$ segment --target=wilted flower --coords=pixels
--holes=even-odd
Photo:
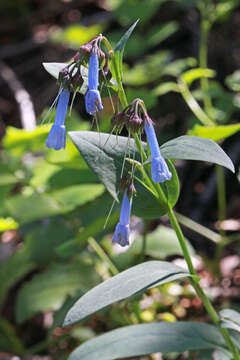
[[[54,148],[55,150],[59,150],[63,148],[65,148],[66,138],[66,131],[65,126],[64,124],[68,106],[70,94],[71,93],[67,90],[62,90],[59,96],[56,113],[55,120],[55,121],[51,129],[46,142],[46,146],[49,148]]]
[[[123,247],[129,245],[130,225],[129,226],[131,210],[132,202],[132,197],[129,198],[128,192],[129,191],[125,190],[123,198],[122,203],[120,214],[120,219],[115,229],[115,231],[112,240],[113,243],[117,243]]]
[[[153,125],[151,119],[147,117],[144,122],[144,127],[148,141],[152,158],[151,163],[151,171],[152,179],[154,183],[161,182],[163,182],[167,180],[170,180],[172,176],[171,172],[169,170],[165,160],[164,159],[161,155],[158,143]]]

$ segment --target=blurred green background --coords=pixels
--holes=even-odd
[[[149,291],[147,295],[117,304],[98,313],[73,328],[64,329],[60,327],[66,312],[80,295],[108,277],[146,259],[167,259],[182,262],[181,252],[175,235],[165,217],[145,222],[135,216],[132,220],[133,236],[136,240],[128,252],[119,253],[119,248],[111,246],[111,234],[119,216],[119,209],[116,205],[104,227],[113,201],[68,138],[66,150],[58,152],[46,148],[45,143],[50,127],[47,120],[40,126],[58,91],[56,81],[43,69],[42,62],[66,62],[74,55],[79,46],[102,32],[114,46],[129,26],[139,18],[139,22],[125,49],[123,78],[128,99],[142,98],[155,122],[160,144],[174,137],[189,133],[218,140],[235,163],[237,176],[226,171],[226,218],[219,220],[217,204],[217,182],[214,168],[206,164],[176,162],[181,184],[181,194],[177,207],[178,211],[216,232],[220,229],[238,240],[240,206],[239,177],[238,169],[240,161],[239,131],[240,83],[240,0],[180,0],[174,1],[152,0],[0,0],[1,21],[0,30],[0,225],[0,358],[9,359],[14,355],[31,358],[38,356],[64,360],[78,344],[100,333],[125,325],[156,320],[173,321],[184,319],[208,320],[203,308],[186,283],[171,283]],[[238,242],[231,242],[214,262],[215,243],[186,226],[183,230],[189,241],[199,275],[217,307],[231,304],[239,310],[240,250]],[[211,111],[208,115],[214,119],[216,127],[211,131],[201,128],[198,114],[191,111],[191,101],[185,101],[177,85],[183,79],[195,100],[204,107],[206,98],[211,98]],[[98,130],[84,110],[84,97],[77,95],[73,107],[73,111],[66,124],[68,130]],[[104,112],[99,121],[100,131],[111,132],[111,107],[107,92],[104,96]],[[207,26],[204,52],[208,60],[206,67],[213,71],[200,72],[202,31]],[[188,359],[188,355],[171,354],[165,359]],[[201,87],[202,78],[210,78],[207,88]],[[143,251],[143,231],[148,239],[144,255]],[[47,118],[54,119],[54,109]],[[150,359],[162,359],[157,354]],[[103,249],[109,260],[101,254]]]

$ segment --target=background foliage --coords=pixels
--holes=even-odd
[[[187,133],[219,141],[232,159],[238,173],[240,157],[239,144],[239,37],[240,9],[238,0],[206,1],[183,0],[173,1],[156,0],[48,1],[27,0],[10,2],[2,0],[0,5],[2,17],[0,76],[1,142],[0,167],[0,304],[1,308],[0,327],[0,352],[18,356],[47,356],[54,359],[65,359],[76,346],[93,336],[121,326],[163,320],[154,331],[167,332],[170,323],[179,320],[209,321],[201,304],[184,278],[179,282],[171,281],[132,298],[106,308],[70,328],[62,329],[61,324],[67,312],[81,295],[104,280],[145,260],[171,260],[181,265],[181,252],[174,232],[169,226],[168,219],[155,212],[152,219],[144,221],[136,217],[132,219],[134,243],[127,252],[119,253],[119,249],[111,246],[111,234],[119,216],[119,206],[115,206],[106,222],[113,200],[81,156],[69,138],[65,150],[58,152],[46,149],[45,141],[51,125],[46,123],[29,131],[36,121],[40,125],[57,92],[56,82],[43,69],[41,62],[66,62],[72,57],[79,46],[102,31],[115,44],[129,26],[139,18],[137,29],[126,44],[123,67],[128,99],[142,98],[156,123],[160,144]],[[239,245],[237,241],[239,237],[239,178],[225,170],[227,207],[224,219],[217,211],[217,184],[214,166],[179,160],[175,163],[180,179],[181,193],[177,207],[179,218],[185,226],[184,230],[202,282],[217,308],[232,307],[239,311]],[[82,97],[78,96],[71,116],[67,120],[68,131],[97,129],[85,112]],[[208,40],[208,65],[199,65],[200,33],[200,20],[205,19],[203,9],[208,5],[207,18],[211,25]],[[100,131],[110,132],[111,105],[107,92],[104,96],[104,112],[99,122]],[[193,345],[191,353],[164,355],[164,359],[211,358],[210,352],[197,352]],[[193,100],[203,104],[208,96],[213,105],[203,113],[198,107],[192,107]],[[215,251],[223,233],[229,235],[228,245]],[[136,215],[143,217],[144,210],[136,198]],[[214,126],[210,128],[204,126],[210,117],[214,119]],[[185,352],[184,343],[179,340],[178,352]],[[199,87],[204,79],[209,79],[208,88]],[[171,352],[166,344],[166,350],[156,347],[156,352]],[[189,218],[202,224],[204,228],[192,223]],[[201,349],[212,348],[203,343]],[[161,359],[159,353],[151,359]],[[211,330],[212,339],[218,336]],[[203,331],[199,323],[198,335]]]

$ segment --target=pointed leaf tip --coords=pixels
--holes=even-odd
[[[212,140],[196,136],[184,135],[169,141],[164,144],[160,147],[161,152],[163,157],[169,159],[175,159],[196,160],[205,161],[223,166],[229,169],[234,173],[235,171],[234,166],[231,159],[217,143]]]
[[[122,52],[123,52],[125,45],[127,41],[131,35],[134,29],[139,21],[139,19],[137,19],[125,33],[121,38],[115,47],[115,52],[119,51]]]

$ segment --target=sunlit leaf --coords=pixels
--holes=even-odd
[[[212,126],[214,127],[207,127],[199,125],[195,125],[193,129],[188,132],[189,136],[190,135],[198,136],[216,141],[218,141],[227,138],[231,136],[237,132],[240,131],[240,124],[238,123],[239,124]]]

